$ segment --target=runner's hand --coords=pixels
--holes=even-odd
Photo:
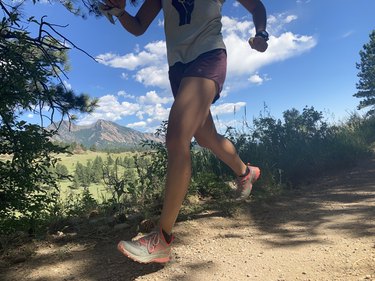
[[[107,7],[122,9],[120,10],[124,10],[126,6],[126,0],[105,0],[105,5],[109,6]]]
[[[98,6],[100,12],[113,24],[115,24],[115,21],[112,16],[119,17],[124,13],[126,2],[122,0],[106,0],[105,3],[99,1]]]
[[[255,36],[257,37],[251,37],[248,41],[252,49],[254,49],[260,52],[265,52],[267,50],[268,46],[268,45],[267,41],[263,38],[259,36]]]

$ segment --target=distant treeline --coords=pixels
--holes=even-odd
[[[143,151],[149,149],[143,145],[141,142],[139,145],[108,145],[104,147],[100,146],[96,146],[95,144],[90,146],[86,146],[83,144],[75,142],[69,143],[57,141],[52,142],[61,147],[66,147],[69,152],[74,153],[79,153],[87,151],[99,152],[114,153],[130,152]]]

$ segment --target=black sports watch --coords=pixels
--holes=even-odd
[[[266,41],[270,40],[269,39],[269,35],[267,31],[261,31],[257,33],[256,33],[255,37],[261,37]]]

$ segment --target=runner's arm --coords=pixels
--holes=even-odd
[[[264,31],[266,31],[267,18],[266,14],[266,10],[263,4],[260,0],[238,0],[239,3],[252,14],[255,27],[257,33]]]
[[[266,10],[263,4],[260,0],[238,0],[253,16],[253,20],[255,27],[256,33],[255,37],[250,38],[248,42],[253,50],[254,49],[260,52],[264,52],[267,50],[268,46],[267,42],[268,38],[268,34],[266,31],[267,18],[266,14]]]
[[[161,0],[145,0],[135,16],[130,15],[126,10],[121,14],[118,18],[123,27],[130,33],[136,36],[140,36],[145,32],[161,10]],[[123,9],[125,8],[125,0],[106,0],[107,5]]]

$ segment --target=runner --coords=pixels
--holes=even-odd
[[[221,135],[217,133],[209,107],[219,98],[225,80],[227,63],[226,49],[221,32],[221,11],[224,0],[145,0],[135,16],[131,16],[125,9],[126,4],[125,0],[107,0],[99,5],[99,9],[111,22],[115,23],[113,17],[117,17],[127,31],[137,36],[142,35],[159,13],[163,9],[168,62],[169,66],[169,78],[174,99],[169,115],[166,142],[168,158],[167,176],[164,201],[160,220],[155,230],[148,234],[134,241],[120,241],[117,248],[126,256],[140,263],[156,262],[163,263],[170,261],[171,245],[174,239],[172,231],[190,182],[191,171],[190,144],[193,136],[200,146],[210,149],[213,153],[231,168],[238,177],[238,198],[242,200],[247,198],[251,192],[253,183],[260,177],[260,168],[245,163],[240,159],[233,144]],[[267,49],[268,34],[266,30],[266,10],[261,0],[238,0],[252,14],[256,32],[256,36],[249,39],[249,43],[252,48],[263,53]]]

